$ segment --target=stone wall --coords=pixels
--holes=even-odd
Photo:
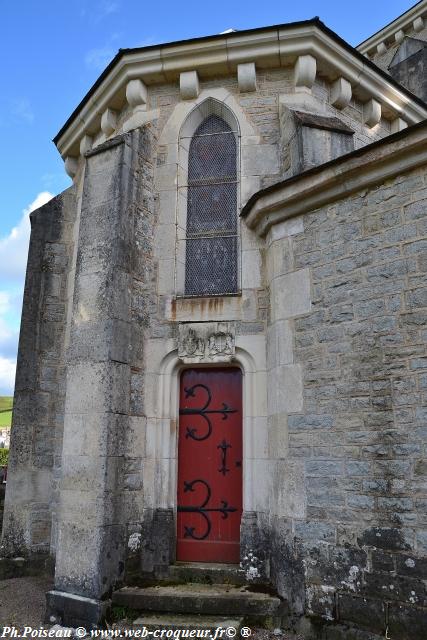
[[[354,623],[375,632],[401,638],[424,638],[427,625],[427,605],[425,582],[427,542],[426,497],[426,407],[427,361],[426,344],[427,282],[426,274],[427,186],[425,167],[311,212],[291,225],[292,221],[272,228],[268,240],[273,272],[269,347],[275,360],[271,363],[269,384],[279,384],[280,389],[273,391],[269,412],[279,420],[273,448],[278,458],[270,521],[263,524],[272,528],[272,575],[282,594],[290,599],[292,610],[343,624]],[[298,366],[302,371],[302,390],[292,372]],[[271,424],[270,437],[276,432]]]
[[[7,487],[1,555],[20,556],[30,552],[48,552],[50,548],[52,519],[55,511],[54,489],[56,480],[55,461],[62,448],[65,340],[68,277],[72,252],[72,230],[76,213],[75,188],[72,187],[30,215],[32,230],[25,286],[19,345],[19,357],[16,378],[11,444],[8,473],[13,482],[8,482]]]

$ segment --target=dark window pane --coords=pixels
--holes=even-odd
[[[231,233],[235,234],[237,230],[236,210],[237,204],[236,183],[224,183],[226,184],[194,186],[188,188],[188,208],[187,235],[213,233]]]
[[[190,295],[214,295],[237,292],[237,236],[231,237],[222,237],[187,239],[186,248],[186,293]]]
[[[188,179],[189,184],[197,184],[201,182],[224,181],[236,180],[236,142],[234,134],[229,126],[218,116],[210,116],[198,128],[190,144],[189,156]],[[217,129],[222,132],[212,132],[211,122],[217,123]]]
[[[191,141],[189,151],[187,206],[186,278],[184,291],[189,295],[214,295],[237,292],[237,159],[235,134],[224,120],[218,116],[212,115],[203,121],[196,131]]]

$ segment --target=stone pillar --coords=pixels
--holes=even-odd
[[[293,259],[293,236],[303,233],[303,218],[294,218],[271,227],[266,239],[267,255],[267,275],[269,284],[271,305],[267,339],[267,369],[269,448],[270,465],[272,477],[270,501],[271,521],[271,576],[281,595],[292,602],[295,598],[291,564],[287,561],[292,555],[292,545],[291,520],[304,518],[306,509],[304,461],[290,456],[288,423],[291,415],[303,411],[303,381],[301,364],[294,360],[294,318],[309,313],[311,308],[311,288],[309,270],[298,268]]]
[[[87,153],[80,222],[70,342],[68,351],[62,470],[55,579],[55,590],[48,593],[47,621],[53,616],[66,625],[91,627],[101,622],[107,612],[111,591],[124,574],[126,543],[126,518],[123,505],[129,473],[124,447],[127,435],[132,430],[131,403],[131,368],[135,361],[135,351],[141,352],[142,335],[138,337],[138,348],[133,349],[132,302],[133,271],[140,256],[134,247],[136,218],[138,196],[143,192],[143,170],[137,171],[138,146],[144,134],[138,130],[105,143]],[[132,473],[132,483],[136,481],[138,474]]]

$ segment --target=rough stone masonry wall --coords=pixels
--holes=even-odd
[[[294,320],[295,360],[302,366],[304,411],[288,416],[289,446],[287,464],[303,464],[305,479],[305,518],[274,518],[273,576],[290,599],[293,608],[327,620],[355,624],[399,640],[425,638],[427,626],[427,599],[425,578],[427,574],[427,352],[427,182],[425,167],[305,215],[303,232],[293,236],[289,259],[295,269],[310,269],[313,311]],[[331,628],[326,638],[339,638]]]
[[[46,552],[50,549],[54,482],[54,460],[61,448],[62,438],[64,394],[64,354],[67,293],[67,277],[70,266],[72,250],[72,229],[75,217],[75,188],[71,188],[55,198],[31,215],[31,240],[27,268],[19,346],[19,357],[16,377],[14,406],[2,544],[0,548],[0,556],[20,556],[32,552]]]

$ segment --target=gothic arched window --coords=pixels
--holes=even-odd
[[[208,115],[196,130],[189,145],[186,240],[185,283],[185,294],[205,296],[235,293],[238,289],[238,258],[237,205],[237,146],[235,134],[225,120],[216,115]]]

